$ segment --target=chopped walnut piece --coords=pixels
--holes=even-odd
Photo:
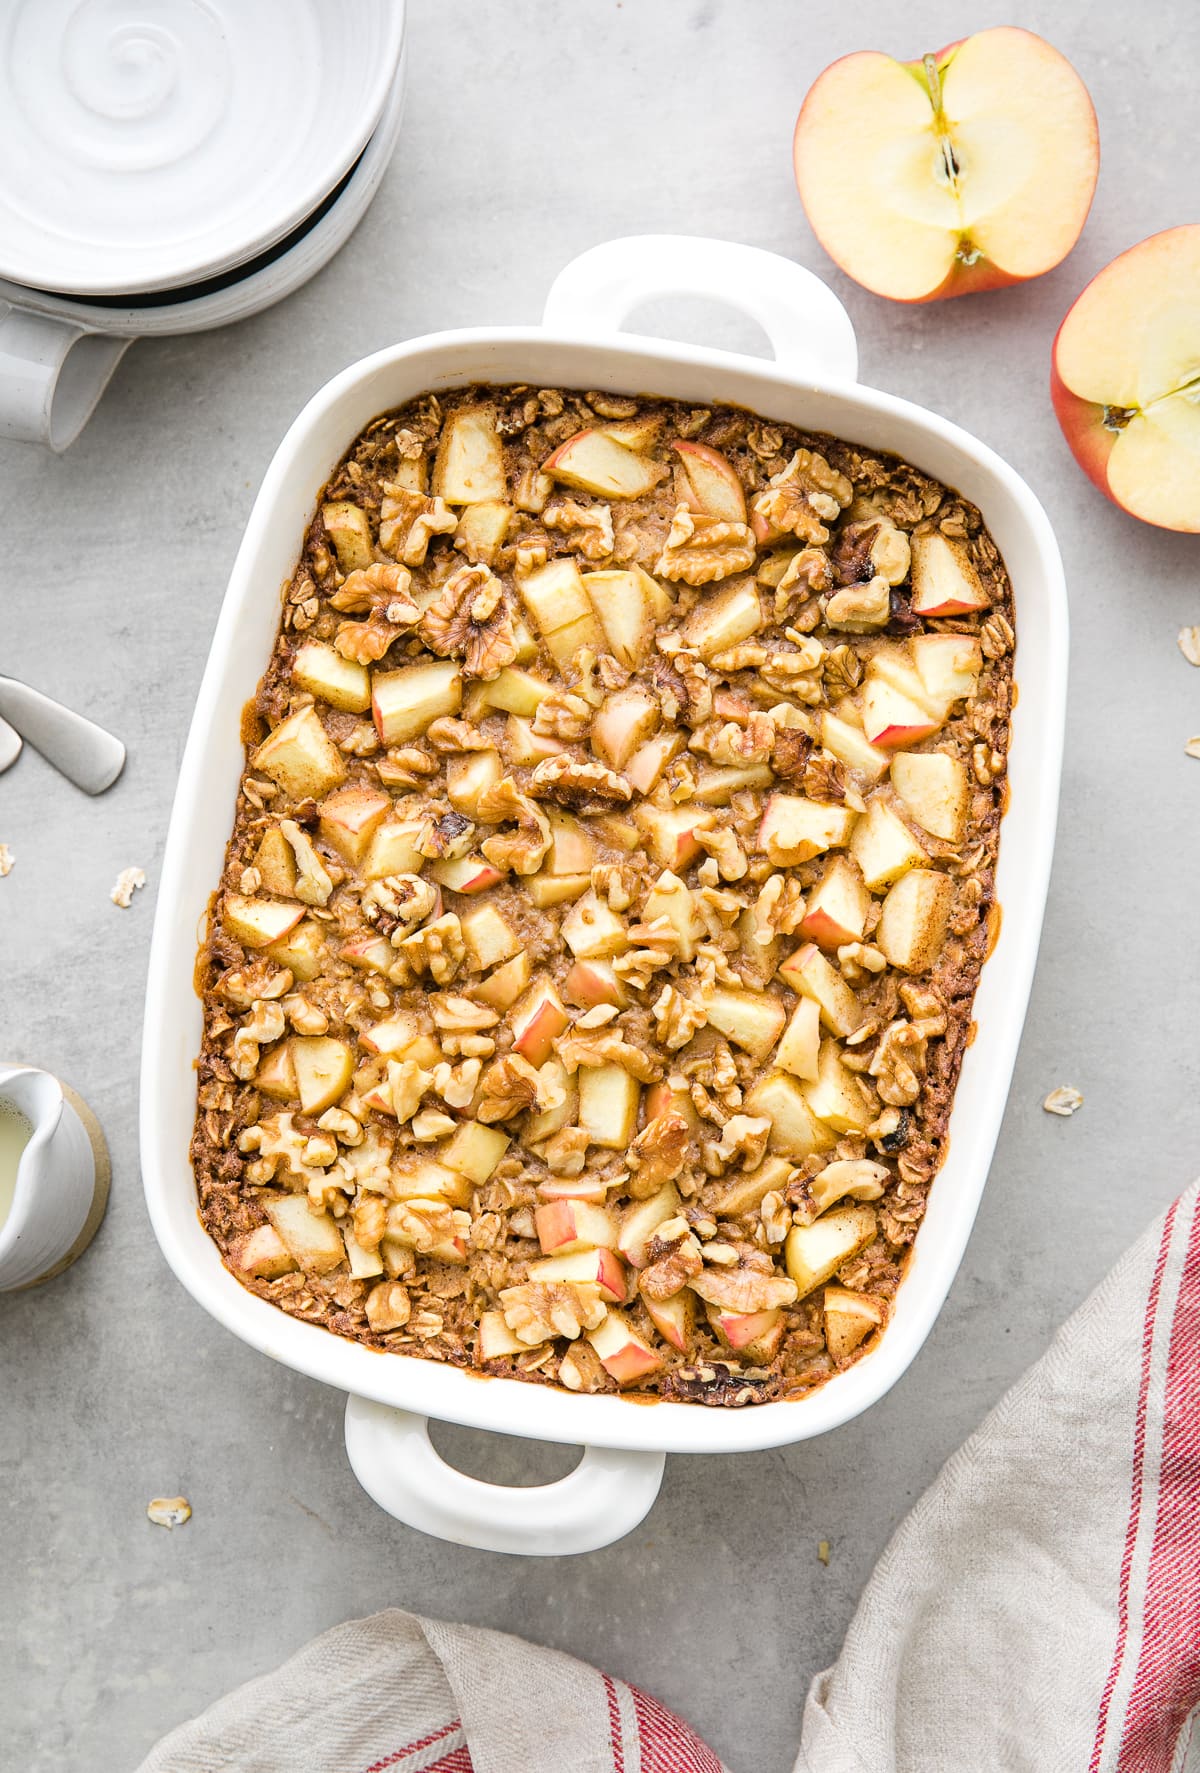
[[[144,871],[136,867],[127,867],[120,872],[114,885],[110,892],[110,898],[115,905],[123,909],[130,908],[134,892],[144,887],[146,880]]]
[[[438,984],[447,984],[455,977],[466,955],[459,919],[454,913],[447,913],[395,944],[399,959],[391,971],[394,977],[397,971],[419,977],[427,974]]]
[[[479,1119],[486,1123],[504,1121],[530,1108],[543,1109],[558,1104],[546,1099],[553,1091],[545,1084],[538,1070],[519,1054],[512,1053],[494,1061],[482,1074]],[[562,1101],[562,1093],[558,1091],[558,1102]]]
[[[728,828],[711,831],[698,830],[695,834],[696,841],[716,862],[720,878],[730,882],[744,878],[748,870],[747,858],[736,833]]]
[[[653,1083],[662,1077],[663,1065],[654,1054],[626,1042],[617,1031],[592,1030],[586,1033],[562,1036],[558,1043],[558,1059],[568,1073],[573,1073],[581,1067],[586,1068],[612,1064],[619,1065],[642,1083]]]
[[[598,1284],[590,1282],[536,1283],[528,1282],[501,1290],[499,1299],[506,1323],[520,1341],[532,1346],[560,1336],[574,1341],[584,1331],[598,1328],[606,1315],[606,1308],[601,1300]]]
[[[726,1168],[740,1155],[743,1159],[743,1169],[748,1172],[755,1170],[762,1161],[772,1124],[770,1118],[733,1114],[724,1126],[720,1141],[715,1148],[716,1154]]]
[[[520,875],[532,874],[539,869],[550,847],[551,835],[549,822],[533,800],[521,793],[512,777],[506,776],[486,790],[476,802],[476,813],[480,823],[495,824],[516,821],[518,829],[514,832],[498,834],[485,840],[480,847],[485,858],[498,868],[509,869]]]
[[[408,568],[424,564],[430,541],[438,534],[451,534],[457,529],[458,515],[439,497],[429,497],[394,484],[384,483],[380,512],[379,544],[382,548]]]
[[[599,561],[612,555],[614,540],[611,506],[606,502],[590,506],[566,499],[547,503],[541,515],[546,528],[563,533],[568,546],[589,561]]]
[[[396,947],[438,907],[438,893],[434,884],[415,874],[396,874],[374,881],[363,892],[360,903],[362,912],[367,921],[387,937]]]
[[[841,529],[830,551],[832,561],[842,585],[851,586],[882,578],[889,587],[901,585],[910,571],[911,551],[908,535],[881,515],[851,522]]]
[[[451,1207],[449,1203],[441,1199],[406,1198],[389,1206],[387,1210],[387,1238],[408,1245],[420,1254],[434,1250],[450,1242],[461,1232],[469,1228],[469,1215]]]
[[[608,863],[596,865],[591,871],[590,883],[598,898],[614,912],[624,911],[631,906],[638,878],[637,870],[630,863]]]
[[[272,1115],[262,1122],[243,1130],[238,1139],[238,1150],[244,1155],[254,1153],[259,1154],[247,1167],[247,1176],[254,1183],[279,1182],[296,1192],[306,1191],[314,1180],[323,1185],[326,1178],[320,1172],[329,1168],[336,1156],[336,1149],[327,1141],[318,1144],[294,1124],[294,1115],[288,1112]]]
[[[385,1333],[402,1328],[408,1323],[411,1310],[409,1294],[405,1287],[397,1281],[382,1281],[372,1288],[365,1301],[366,1316],[371,1329],[377,1333]]]
[[[884,1029],[870,1063],[869,1072],[883,1101],[894,1106],[907,1107],[917,1100],[925,1071],[927,1040],[909,1021],[901,1019],[891,1023]]]
[[[653,1006],[658,1041],[669,1051],[676,1051],[688,1044],[698,1030],[707,1023],[708,1012],[703,1000],[688,997],[670,984],[664,986]]]
[[[517,656],[511,601],[507,590],[486,565],[465,565],[452,574],[439,596],[422,615],[418,630],[426,645],[438,655],[463,659],[464,676],[492,682]]]
[[[1072,1086],[1058,1086],[1044,1100],[1042,1106],[1046,1112],[1062,1117],[1070,1117],[1083,1105],[1084,1099],[1082,1093]]]
[[[437,752],[468,753],[497,749],[494,741],[465,720],[444,716],[432,721],[424,736]]]
[[[887,579],[880,575],[863,584],[851,585],[833,594],[825,605],[825,617],[829,627],[851,632],[868,632],[886,627],[891,615],[891,593]]]
[[[769,533],[776,535],[793,534],[812,544],[823,544],[829,540],[829,527],[853,498],[853,486],[845,476],[835,471],[822,455],[805,449],[798,449],[783,470],[772,478],[766,490],[752,500],[752,511]]]
[[[292,972],[260,957],[248,966],[237,967],[222,974],[217,985],[219,995],[237,1008],[248,1010],[257,999],[279,999],[291,989],[294,981]]]
[[[789,1278],[776,1273],[739,1265],[704,1269],[703,1273],[691,1282],[692,1289],[706,1302],[726,1311],[748,1313],[770,1310],[793,1303],[799,1294],[796,1283]]]
[[[649,1249],[650,1262],[638,1277],[638,1287],[645,1297],[661,1302],[673,1297],[703,1273],[704,1261],[699,1241],[685,1220],[677,1218],[665,1222],[652,1238]]]
[[[753,567],[756,552],[753,534],[747,524],[693,513],[682,504],[677,506],[664,546],[654,566],[655,573],[669,580],[701,586]]]
[[[258,1000],[252,1004],[250,1015],[234,1036],[231,1048],[231,1066],[236,1076],[245,1082],[255,1075],[258,1064],[260,1047],[280,1039],[286,1031],[286,1020],[283,1008],[277,1001]]]
[[[292,851],[296,865],[295,898],[310,906],[326,906],[333,889],[334,881],[307,835],[293,819],[283,819],[279,828]]]
[[[552,1174],[567,1177],[580,1175],[583,1171],[589,1139],[587,1132],[582,1128],[570,1126],[561,1129],[548,1140],[543,1147],[544,1160]]]
[[[584,738],[589,731],[593,717],[593,709],[585,698],[566,689],[551,691],[539,704],[533,717],[533,730],[539,736],[558,739],[570,743]]]
[[[568,808],[579,809],[594,804],[622,804],[631,799],[633,791],[628,782],[614,771],[596,761],[579,759],[568,752],[542,760],[535,766],[530,779],[530,792],[540,797],[549,798]]]
[[[680,1175],[686,1161],[691,1141],[691,1131],[687,1118],[673,1109],[650,1121],[634,1140],[626,1155],[630,1170],[635,1173],[638,1183],[636,1194],[643,1198],[654,1193],[667,1182],[674,1180]]]

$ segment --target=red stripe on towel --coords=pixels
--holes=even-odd
[[[432,1746],[444,1738],[462,1729],[461,1719],[454,1719],[450,1723],[371,1764],[363,1773],[385,1773],[416,1753]],[[453,1754],[466,1753],[466,1749],[454,1751],[450,1758],[436,1763],[437,1769],[454,1769],[454,1773],[459,1773],[460,1767],[470,1773],[470,1761],[454,1763]],[[428,1773],[435,1773],[432,1767]]]
[[[1195,1210],[1172,1325],[1165,1384],[1162,1455],[1157,1512],[1147,1580],[1141,1649],[1125,1721],[1116,1773],[1169,1773],[1180,1731],[1200,1696],[1200,1210]]]
[[[1171,1240],[1177,1203],[1173,1203],[1166,1216],[1159,1252],[1148,1297],[1144,1323],[1134,1443],[1131,1502],[1120,1572],[1117,1639],[1111,1666],[1102,1695],[1096,1735],[1088,1773],[1096,1773],[1107,1733],[1108,1711],[1124,1654],[1129,1624],[1129,1581],[1141,1510],[1144,1470],[1145,1426],[1153,1337],[1161,1284]]]
[[[605,1673],[603,1678],[607,1704],[610,1733],[610,1742],[613,1759],[614,1773],[625,1773],[625,1763],[620,1709],[614,1681]]]
[[[637,1721],[643,1773],[722,1773],[721,1764],[709,1748],[674,1714],[636,1687],[630,1687]]]

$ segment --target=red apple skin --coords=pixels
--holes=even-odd
[[[656,1371],[663,1365],[662,1359],[630,1342],[602,1362],[609,1374],[619,1384],[626,1384]]]
[[[1107,463],[1119,434],[1106,428],[1103,422],[1104,407],[1075,395],[1061,380],[1052,354],[1050,385],[1051,400],[1063,434],[1078,464],[1101,493],[1116,503],[1108,485]]]
[[[799,933],[823,947],[837,947],[860,939],[854,933],[836,922],[824,911],[819,909],[804,919],[800,926]]]

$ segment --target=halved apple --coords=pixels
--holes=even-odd
[[[891,965],[911,973],[925,972],[934,964],[944,942],[954,894],[951,881],[945,874],[926,869],[914,869],[895,883],[884,902],[874,939]]]
[[[824,803],[785,793],[773,793],[766,802],[756,844],[776,866],[786,867],[795,866],[833,847],[845,844],[850,837],[857,815],[852,809],[840,803]]]
[[[266,774],[292,799],[320,798],[345,780],[346,768],[340,753],[329,738],[314,707],[307,705],[286,717],[257,748],[251,758],[252,765]]]
[[[1090,207],[1099,167],[1098,128],[1088,92],[1070,63],[1047,42],[1027,30],[1006,26],[980,32],[918,61],[904,64],[873,50],[846,56],[821,73],[804,100],[795,132],[794,159],[798,189],[814,231],[833,260],[866,288],[897,301],[922,301],[994,288],[1043,274],[1063,260],[1077,241]]]
[[[495,410],[489,406],[457,409],[449,415],[443,427],[433,472],[433,492],[451,504],[470,504],[505,500],[507,493],[503,446],[497,431]]]
[[[672,446],[680,458],[684,502],[689,510],[725,521],[746,523],[746,502],[742,484],[733,465],[725,455],[708,446],[689,441],[677,441]]]
[[[924,753],[899,753],[894,756],[891,767],[892,785],[908,812],[926,831],[947,842],[959,842],[964,832],[968,805],[969,787],[966,766],[961,760],[944,751]]]
[[[911,536],[912,611],[924,617],[939,617],[974,613],[989,606],[991,598],[963,544],[952,541],[938,532]]]
[[[848,856],[839,854],[830,857],[825,866],[820,882],[808,897],[805,917],[800,925],[799,933],[827,949],[862,940],[871,900],[857,862]]]
[[[1053,347],[1051,391],[1060,426],[1077,461],[1101,492],[1134,517],[1159,527],[1193,533],[1200,531],[1200,411],[1196,402],[1200,357],[1200,323],[1194,294],[1200,281],[1200,224],[1186,224],[1154,235],[1119,255],[1088,284],[1064,319]]]
[[[578,432],[555,450],[542,464],[542,470],[562,484],[609,499],[626,500],[638,499],[654,489],[670,472],[666,466],[624,447],[609,432],[588,429]]]
[[[375,724],[381,743],[387,746],[402,745],[424,733],[435,718],[457,713],[462,703],[463,682],[460,664],[453,660],[439,660],[412,665],[387,673],[375,673],[372,680],[372,705]]]

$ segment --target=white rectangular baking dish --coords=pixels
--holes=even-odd
[[[314,395],[279,445],[252,511],[220,614],[185,751],[166,848],[149,970],[142,1077],[141,1132],[144,1184],[153,1226],[169,1263],[194,1297],[225,1326],[274,1359],[348,1393],[347,1447],[358,1478],[383,1507],[413,1526],[463,1544],[546,1555],[597,1548],[631,1529],[653,1505],[666,1452],[729,1452],[775,1446],[827,1432],[864,1410],[892,1386],[920,1349],[954,1278],[974,1219],[999,1130],[1035,964],[1055,830],[1066,692],[1068,613],[1061,560],[1046,514],[1023,480],[985,445],[931,412],[856,383],[856,345],[848,316],[832,293],[806,270],[758,249],[696,239],[653,236],[609,242],[569,264],[550,292],[542,326],[434,334],[396,345],[351,366]],[[218,876],[243,764],[238,719],[269,659],[280,615],[279,587],[292,573],[317,496],[335,464],[367,421],[419,393],[477,381],[648,393],[704,404],[721,401],[898,454],[977,503],[1010,571],[1017,613],[1019,702],[1013,718],[1009,773],[1011,804],[1004,821],[996,885],[1004,916],[997,954],[984,969],[974,1008],[979,1034],[966,1053],[951,1122],[951,1141],[890,1324],[875,1350],[809,1396],[732,1411],[681,1403],[584,1396],[372,1350],[291,1318],[240,1287],[200,1223],[189,1156],[202,1011],[191,984],[199,929]],[[427,1417],[588,1448],[580,1465],[556,1485],[522,1489],[481,1484],[442,1463],[426,1435]],[[751,314],[769,335],[775,362],[620,334],[621,322],[642,302],[668,294],[708,295]]]

